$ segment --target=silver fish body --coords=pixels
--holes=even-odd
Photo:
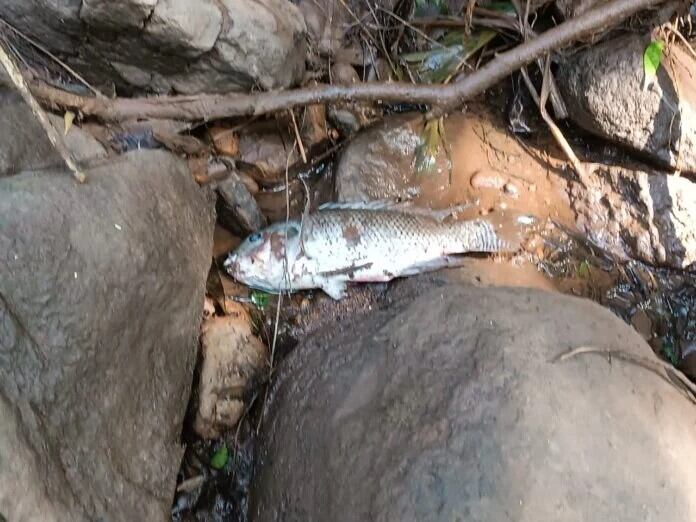
[[[321,288],[334,299],[343,298],[348,282],[385,282],[395,278],[434,270],[456,264],[452,256],[469,252],[500,252],[517,250],[519,240],[502,239],[493,223],[485,219],[466,221],[441,221],[423,211],[366,208],[321,210],[300,220],[278,223],[248,237],[225,261],[225,268],[232,277],[252,287],[271,292]]]

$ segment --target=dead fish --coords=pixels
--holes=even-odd
[[[325,206],[316,213],[306,215],[301,219],[277,223],[249,236],[224,262],[225,269],[233,278],[253,288],[273,293],[320,288],[335,300],[344,297],[348,282],[385,282],[397,277],[407,276],[461,264],[461,259],[455,255],[471,252],[507,252],[519,249],[520,235],[516,234],[510,239],[500,237],[495,225],[488,218],[465,221],[446,221],[437,212],[409,207],[405,208],[376,208],[363,204]],[[531,224],[531,219],[523,215],[514,226],[515,230],[521,230],[520,225]]]

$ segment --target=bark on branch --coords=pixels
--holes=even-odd
[[[452,84],[442,85],[416,85],[408,83],[365,83],[354,85],[321,85],[316,87],[248,94],[177,96],[165,96],[146,98],[122,98],[110,99],[92,98],[76,95],[35,82],[31,87],[32,93],[45,104],[60,110],[68,109],[106,121],[119,121],[148,118],[194,121],[204,121],[236,116],[255,116],[299,106],[347,101],[376,101],[426,104],[439,107],[445,112],[455,108],[530,62],[577,40],[615,25],[641,10],[660,4],[665,0],[614,0],[565,22],[514,48],[501,54],[477,71]]]

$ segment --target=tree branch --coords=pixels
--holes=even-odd
[[[498,56],[480,69],[458,82],[446,85],[416,85],[402,82],[386,83],[365,83],[353,85],[322,85],[314,87],[249,94],[176,96],[104,99],[90,98],[73,94],[41,84],[34,83],[31,87],[32,93],[45,104],[57,109],[68,109],[107,121],[121,121],[131,119],[150,118],[203,121],[235,116],[254,116],[300,106],[347,101],[401,102],[437,106],[442,113],[452,110],[533,60],[591,34],[607,29],[641,10],[660,4],[665,0],[613,0],[565,22]]]

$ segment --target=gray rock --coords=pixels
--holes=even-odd
[[[159,44],[171,51],[194,57],[209,51],[213,48],[221,29],[223,20],[222,13],[214,0],[198,0],[192,10],[190,0],[159,0],[155,8],[146,30],[147,37],[153,41],[155,45]]]
[[[223,30],[216,44],[217,55],[210,55],[211,64],[220,70],[247,77],[264,89],[269,89],[288,86],[299,82],[304,72],[306,51],[305,35],[306,31],[304,20],[297,7],[286,0],[265,0],[261,2],[246,0],[219,0],[229,11],[230,22]]]
[[[101,0],[67,0],[10,0],[3,5],[3,18],[50,49],[62,53],[66,62],[97,86],[147,90],[164,93],[174,90],[183,93],[243,91],[257,85],[266,89],[290,87],[300,81],[305,71],[305,24],[299,10],[287,0],[200,0],[193,2],[182,0],[127,0],[120,2]]]
[[[608,311],[589,301],[535,290],[474,288],[449,284],[400,295],[388,309],[342,322],[338,328],[325,330],[299,346],[282,364],[262,426],[264,433],[252,489],[251,516],[254,521],[448,521],[578,521],[693,520],[693,487],[696,475],[692,462],[696,455],[696,411],[691,403],[664,380],[639,366],[588,354],[554,364],[554,357],[580,345],[619,350],[646,357],[655,357],[641,337]]]
[[[0,430],[0,512],[10,520],[167,520],[182,450],[179,440],[195,362],[214,223],[212,203],[193,181],[183,160],[162,151],[139,151],[87,169],[88,183],[80,185],[63,169],[23,173],[0,180],[0,407],[3,420]]]
[[[342,154],[336,172],[336,193],[338,201],[364,201],[380,199],[407,198],[419,192],[422,181],[416,175],[412,166],[415,152],[420,140],[422,118],[410,116],[397,116],[385,120],[355,137]]]
[[[83,0],[80,12],[80,17],[85,23],[97,27],[105,27],[111,29],[140,29],[144,26],[145,22],[152,14],[155,7],[158,3],[158,0],[122,0],[118,2],[111,0]]]
[[[266,224],[266,220],[254,198],[244,183],[235,172],[230,172],[228,178],[217,185],[219,222],[224,227],[240,235],[246,235],[260,229]]]
[[[587,176],[588,187],[572,182],[568,185],[571,206],[575,213],[577,226],[590,240],[623,259],[636,259],[655,265],[683,269],[696,264],[696,185],[684,177],[637,171],[616,167],[597,166],[592,176]]]
[[[79,40],[83,30],[80,15],[80,10],[83,0],[2,0],[2,15],[4,20],[12,24],[24,33],[35,37],[52,50],[61,53],[75,53],[80,44]]]
[[[63,164],[63,160],[50,143],[41,126],[19,94],[11,90],[0,89],[0,135],[4,137],[0,149],[0,178],[26,170],[35,170]],[[72,126],[63,139],[77,161],[81,161],[104,157],[106,152],[96,139],[76,126]],[[65,126],[63,118],[49,114],[49,118],[60,134],[63,135]]]
[[[570,58],[562,66],[557,76],[571,119],[588,131],[631,148],[662,165],[693,173],[696,171],[696,63],[693,58],[676,44],[671,46],[671,57],[667,54],[657,74],[657,80],[649,89],[643,90],[643,53],[651,37],[631,34],[590,47]]]

